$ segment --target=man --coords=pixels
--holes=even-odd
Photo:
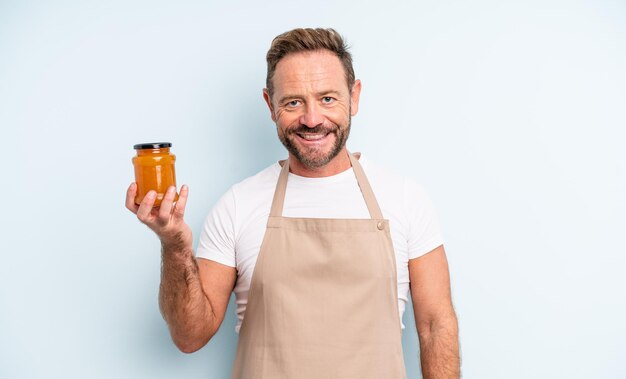
[[[410,286],[420,344],[423,378],[459,378],[458,324],[451,301],[447,260],[433,210],[425,193],[413,182],[377,166],[345,149],[352,118],[358,111],[361,82],[355,79],[350,55],[341,37],[332,29],[294,29],[275,38],[268,53],[267,88],[262,91],[280,139],[289,152],[288,160],[276,164],[232,187],[209,214],[203,227],[196,258],[192,249],[192,232],[183,219],[189,188],[181,187],[179,200],[174,204],[175,188],[169,188],[159,209],[153,208],[156,193],[150,192],[138,207],[133,201],[137,189],[134,183],[128,188],[126,206],[159,236],[162,244],[162,272],[160,306],[174,342],[182,352],[191,353],[206,345],[223,321],[231,291],[236,292],[239,340],[232,378],[406,378],[401,345],[401,319]]]

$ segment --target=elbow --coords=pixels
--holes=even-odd
[[[190,354],[195,352],[203,348],[210,340],[214,334],[200,335],[190,336],[192,335],[177,335],[172,332],[172,339],[176,347],[182,352],[186,354]]]
[[[450,312],[446,312],[438,314],[435,316],[422,320],[416,321],[416,327],[419,335],[422,336],[427,337],[431,335],[440,333],[457,334],[458,332],[458,322],[454,311]]]
[[[182,352],[186,354],[190,354],[195,352],[201,349],[208,343],[208,338],[207,340],[193,339],[178,339],[174,338],[173,341],[176,347]]]
[[[190,354],[195,352],[201,349],[204,345],[187,343],[178,342],[180,343],[175,342],[176,347],[182,352],[186,354]]]

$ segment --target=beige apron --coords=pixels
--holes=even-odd
[[[281,217],[289,170],[289,161],[285,162],[278,181],[264,238],[253,273],[245,315],[240,331],[232,378],[237,379],[402,379],[406,378],[401,341],[401,326],[398,305],[395,256],[390,235],[388,220],[383,219],[381,211],[360,163],[350,154],[353,169],[372,219],[322,219]]]

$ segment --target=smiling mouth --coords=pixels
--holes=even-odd
[[[326,133],[294,133],[296,134],[301,138],[307,141],[316,141],[324,139],[324,138],[330,134],[330,132]]]

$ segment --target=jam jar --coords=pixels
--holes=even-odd
[[[136,156],[132,158],[137,186],[137,193],[135,199],[135,204],[140,204],[148,191],[154,190],[158,193],[153,207],[159,207],[166,192],[169,186],[176,186],[175,171],[175,164],[176,156],[170,152],[171,143],[167,142],[160,142],[158,143],[145,143],[133,145],[136,152]],[[177,193],[174,200],[178,200],[178,195]]]

